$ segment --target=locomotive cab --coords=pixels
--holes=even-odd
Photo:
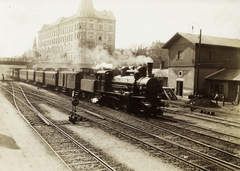
[[[113,76],[113,74],[111,70],[102,70],[98,71],[95,75],[97,80],[98,85],[97,90],[100,91],[110,91],[111,89],[111,83]]]

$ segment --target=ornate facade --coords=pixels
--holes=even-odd
[[[57,21],[50,25],[44,25],[38,33],[38,50],[42,56],[42,58],[46,58],[46,56],[54,56],[54,58],[60,58],[64,60],[72,61],[81,58],[81,52],[80,52],[82,48],[93,48],[99,45],[103,46],[103,48],[109,51],[113,51],[115,48],[115,31],[116,21],[114,15],[111,11],[96,11],[93,6],[92,0],[81,0],[77,13],[72,16],[67,18],[63,17],[59,18]]]

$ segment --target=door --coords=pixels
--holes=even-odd
[[[65,84],[65,74],[63,74],[62,85],[64,88]]]
[[[176,95],[182,96],[183,94],[183,81],[177,81],[176,91]]]

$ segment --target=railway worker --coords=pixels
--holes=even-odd
[[[193,101],[189,104],[191,104],[190,111],[194,112],[192,111],[196,110],[195,102]]]
[[[2,72],[2,82],[4,82],[4,74]]]
[[[72,91],[72,98],[75,99],[76,99],[76,93],[74,88]]]
[[[225,106],[225,97],[223,93],[221,98],[223,102],[223,106]]]
[[[216,91],[216,93],[214,98],[216,101],[217,106],[218,105],[219,95]]]

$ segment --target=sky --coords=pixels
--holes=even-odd
[[[167,42],[173,35],[179,32],[199,34],[201,28],[203,35],[240,39],[240,14],[239,10],[240,4],[240,0],[152,0],[92,0],[95,9],[99,11],[105,10],[112,11],[116,19],[116,37],[115,44],[116,48],[133,48],[141,45],[146,46],[150,45],[153,41]],[[77,11],[81,0],[0,0],[0,57],[9,57],[22,55],[26,51],[33,46],[34,38],[37,38],[37,34],[44,24],[51,24],[61,17],[69,17],[75,14]],[[194,29],[192,31],[192,25]]]

